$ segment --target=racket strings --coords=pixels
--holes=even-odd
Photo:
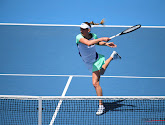
[[[138,25],[134,26],[122,32],[124,33],[128,33],[140,28],[141,26],[142,25]]]

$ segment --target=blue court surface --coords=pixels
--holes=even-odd
[[[66,94],[70,96],[87,96],[96,95],[92,83],[91,77],[81,77],[81,75],[87,75],[91,76],[91,74],[87,69],[84,63],[79,55],[75,40],[76,35],[80,33],[79,27],[75,26],[36,26],[14,25],[0,25],[0,56],[1,60],[0,71],[1,72],[0,77],[0,95],[42,95],[61,96],[64,88],[70,75],[78,75],[77,77],[73,77]],[[126,77],[122,78],[118,77],[112,78],[106,77],[102,77],[100,81],[101,87],[102,85],[104,95],[108,96],[115,95],[136,95],[140,96],[147,95],[154,95],[156,96],[165,95],[164,87],[165,89],[165,65],[165,60],[164,56],[165,52],[164,48],[165,44],[164,40],[165,38],[164,34],[165,28],[145,27],[142,26],[142,28],[134,32],[112,39],[113,43],[117,44],[117,48],[111,48],[103,46],[97,46],[97,52],[104,55],[107,59],[114,49],[116,51],[122,56],[122,60],[113,60],[110,64],[105,73],[104,76],[129,76],[150,77],[148,78],[130,78]],[[91,31],[99,36],[97,37],[111,36],[121,32],[128,27],[110,27],[94,27]],[[19,76],[2,75],[5,74],[39,74],[40,76]],[[65,75],[63,76],[42,76],[43,75]]]
[[[80,30],[78,26],[67,26],[53,25],[55,26],[47,25],[48,26],[43,25],[39,26],[35,25],[2,25],[1,23],[0,28],[0,91],[0,95],[16,95],[39,96],[61,96],[63,93],[63,96],[96,96],[95,90],[92,84],[92,79],[91,74],[87,69],[84,63],[78,53],[76,42],[76,35],[80,33]],[[117,46],[117,48],[111,48],[103,46],[97,46],[96,48],[98,53],[103,54],[107,59],[115,49],[120,54],[122,58],[121,60],[113,60],[100,80],[100,84],[103,90],[103,95],[106,96],[165,96],[165,57],[165,48],[164,50],[165,42],[165,27],[147,27],[143,26],[139,29],[131,33],[111,39]],[[92,32],[97,34],[99,37],[112,36],[124,30],[130,26],[103,26],[101,27],[96,27],[92,28]],[[132,116],[131,112],[129,115]],[[66,88],[66,91],[63,89]]]

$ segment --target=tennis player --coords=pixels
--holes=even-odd
[[[105,61],[105,59],[104,55],[98,54],[96,51],[95,45],[106,46],[113,48],[117,47],[117,45],[116,45],[112,42],[106,43],[111,39],[107,37],[97,38],[97,35],[93,33],[89,32],[91,31],[91,24],[87,22],[85,22],[80,25],[80,30],[81,34],[78,34],[76,37],[76,42],[78,47],[79,53],[82,58],[82,59],[86,65],[88,69],[92,74],[92,82],[94,87],[96,91],[97,96],[103,96],[102,91],[102,89],[100,85],[99,84],[100,76],[103,75],[110,62],[115,59],[119,59],[121,58],[117,52],[115,51],[113,51],[109,58]],[[105,109],[105,108],[103,105],[102,100],[100,100],[99,103],[99,107],[97,113],[96,111],[96,115],[100,115],[104,113]]]

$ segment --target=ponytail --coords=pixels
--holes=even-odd
[[[100,23],[94,23],[93,21],[89,22],[83,22],[86,24],[91,27],[91,25],[101,25],[99,24],[104,25],[105,22],[103,18]]]
[[[92,21],[89,23],[92,25],[101,25],[99,24],[104,25],[105,22],[103,18],[100,23],[95,23]]]

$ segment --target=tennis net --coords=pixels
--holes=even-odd
[[[63,97],[53,96],[8,96],[0,95],[0,125],[46,125],[50,124],[55,125],[165,125],[165,96],[106,96],[101,97],[91,96],[67,96]],[[99,116],[95,115],[98,108],[98,100],[102,100],[105,107],[105,113]]]

